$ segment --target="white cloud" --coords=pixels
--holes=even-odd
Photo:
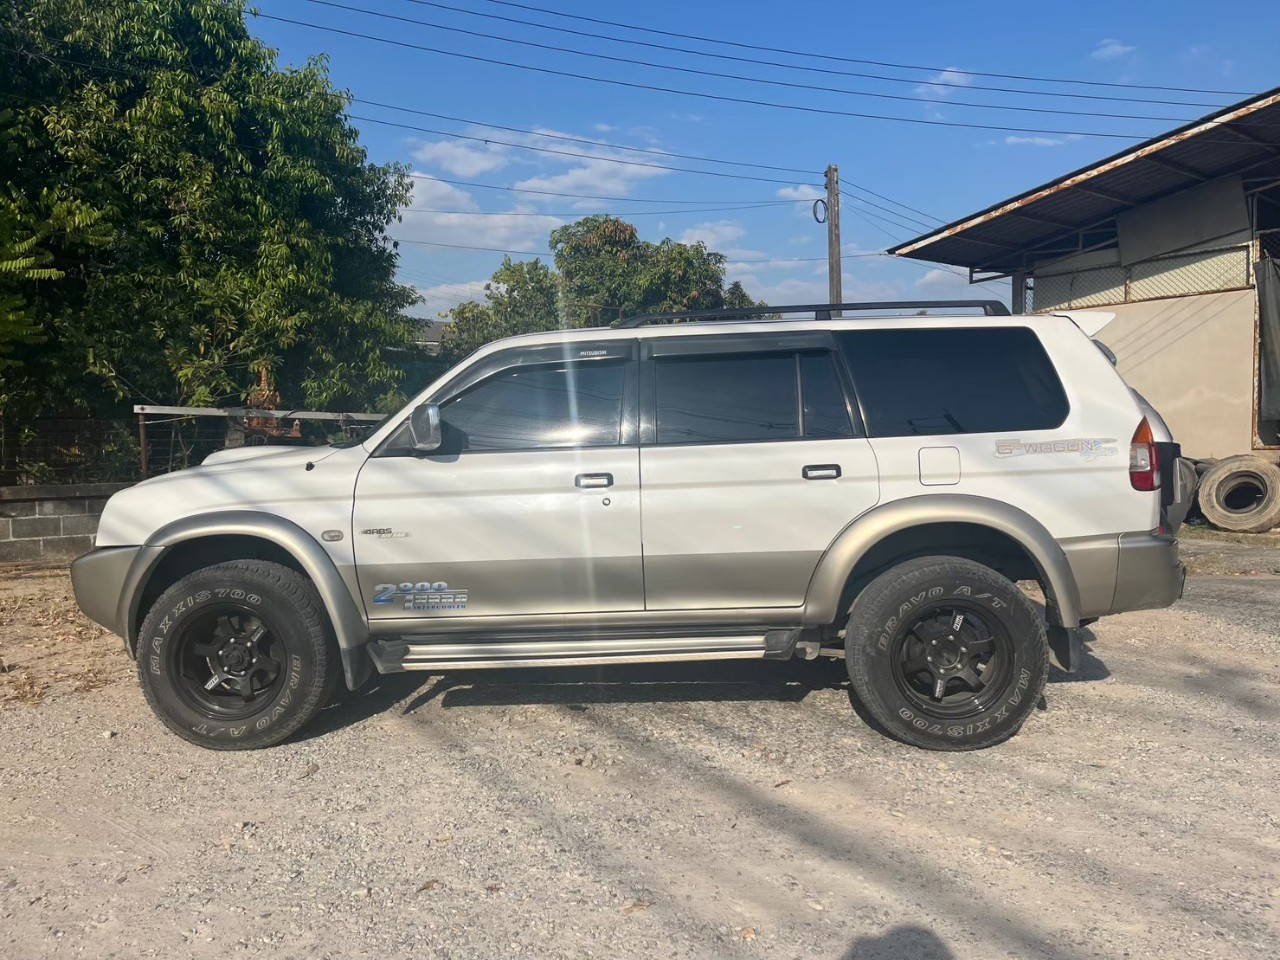
[[[813,243],[815,238],[811,235],[802,235],[793,237],[788,240],[789,244],[802,245]]]
[[[784,186],[776,191],[776,196],[781,199],[788,200],[813,200],[825,197],[825,190],[809,185]]]
[[[955,286],[957,281],[964,282],[964,279],[949,271],[939,268],[931,268],[914,282],[914,287],[922,289],[951,288]]]
[[[631,196],[639,183],[671,173],[661,166],[635,160],[636,155],[606,141],[593,138],[590,144],[574,143],[569,145],[548,135],[565,136],[561,131],[544,128],[528,134],[517,134],[519,142],[534,146],[565,150],[587,155],[585,159],[577,158],[560,159],[553,155],[540,156],[536,162],[543,164],[570,165],[570,169],[554,174],[544,174],[519,181],[512,185],[518,189],[581,193],[609,196]],[[539,202],[549,202],[564,206],[565,199],[528,194],[527,199]],[[600,201],[574,201],[571,206],[581,209],[599,207]]]
[[[465,283],[446,283],[429,286],[414,285],[415,291],[423,298],[423,302],[413,309],[416,314],[438,322],[439,314],[443,313],[462,302],[470,300],[484,302],[485,298],[484,286],[488,278]]]
[[[475,213],[481,209],[470,193],[429,178],[415,177],[410,204],[401,211],[402,221],[391,226],[391,235],[398,240],[425,241],[442,244],[516,250],[544,250],[549,232],[563,223],[560,218],[537,214],[526,205],[517,204],[514,209],[487,214]],[[423,208],[430,210],[458,212],[424,212]],[[450,249],[443,245],[439,251]]]
[[[593,124],[593,128],[596,132],[604,134],[605,133],[610,133],[615,131],[619,128],[613,125],[602,123]]]
[[[915,87],[917,93],[931,98],[940,99],[952,96],[958,86],[967,86],[973,83],[972,76],[955,67],[948,67],[935,75],[930,81]]]
[[[511,162],[508,147],[495,144],[472,145],[463,141],[440,141],[421,144],[415,151],[414,156],[419,162],[434,164],[454,175],[468,177],[504,168]]]
[[[1027,145],[1045,147],[1054,147],[1063,145],[1066,141],[1063,139],[1044,136],[1022,136],[1010,135],[1005,137],[1004,143],[1008,145]]]
[[[410,206],[444,209],[478,210],[479,206],[469,192],[428,176],[419,174],[414,176],[412,185],[413,193]]]
[[[1135,51],[1137,47],[1114,38],[1104,38],[1098,42],[1090,55],[1091,59],[1107,61],[1122,58]]]
[[[717,250],[743,237],[747,231],[738,221],[720,220],[698,224],[685,230],[677,239],[681,244],[694,244],[700,242],[712,250]]]

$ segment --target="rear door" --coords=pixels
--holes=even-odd
[[[641,496],[646,608],[657,610],[800,606],[817,562],[841,529],[878,500],[878,481],[875,461],[828,332],[802,332],[793,334],[703,335],[642,340],[641,413]]]

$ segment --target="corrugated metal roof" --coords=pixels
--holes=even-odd
[[[1007,272],[1025,268],[1028,253],[1111,219],[1123,211],[1195,185],[1239,173],[1270,160],[1280,160],[1280,88],[1276,88],[1178,128],[892,248],[890,254],[988,271]]]

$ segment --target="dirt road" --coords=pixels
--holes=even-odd
[[[1097,625],[1083,674],[1053,676],[1042,709],[1014,741],[980,754],[936,755],[896,745],[867,730],[850,710],[841,664],[758,664],[398,677],[329,708],[304,739],[254,754],[205,753],[164,732],[148,713],[119,650],[90,626],[46,612],[65,596],[66,579],[55,572],[6,579],[0,594],[0,645],[13,677],[35,657],[88,657],[88,664],[0,690],[0,956],[10,957],[557,958],[751,957],[907,960],[1018,958],[1260,958],[1280,955],[1280,577],[1197,576],[1178,608],[1110,619]]]

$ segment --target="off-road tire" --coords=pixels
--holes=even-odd
[[[1047,678],[1049,651],[1045,624],[1036,607],[1015,584],[992,569],[972,561],[946,556],[931,556],[904,561],[881,574],[860,592],[850,609],[846,632],[846,660],[855,708],[883,732],[906,743],[931,750],[962,751],[994,746],[1014,735],[1039,702]],[[955,635],[938,638],[954,652],[984,646],[979,625],[991,636],[992,654],[984,666],[971,660],[966,676],[990,678],[967,708],[964,701],[971,685],[955,674],[942,678],[942,688],[955,703],[929,705],[916,688],[937,682],[938,677],[926,672],[909,673],[903,660],[921,662],[929,644],[914,632],[926,622],[934,629],[938,618],[952,624],[955,610],[965,614]],[[912,649],[922,650],[919,659],[912,660]]]
[[[303,575],[280,564],[256,560],[236,560],[203,568],[177,581],[159,597],[146,616],[139,635],[137,661],[140,682],[149,705],[162,722],[177,735],[201,747],[218,750],[256,749],[279,744],[307,723],[326,704],[341,669],[336,642],[323,604],[313,584]],[[229,709],[246,715],[229,718],[201,705],[200,684],[189,678],[190,664],[205,659],[211,673],[213,661],[191,653],[187,647],[211,619],[226,616],[238,616],[271,628],[265,635],[281,666],[261,692],[261,701],[230,703]]]
[[[1216,461],[1201,477],[1197,492],[1197,497],[1201,512],[1209,522],[1223,530],[1242,533],[1263,533],[1280,524],[1280,467],[1253,455],[1236,455]],[[1256,501],[1243,507],[1234,506],[1232,496],[1256,490],[1261,494]]]

